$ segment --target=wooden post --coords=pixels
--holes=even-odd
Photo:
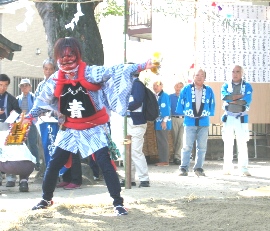
[[[124,141],[126,153],[125,151],[125,188],[127,189],[131,189],[131,136],[129,135],[127,135],[125,140]]]

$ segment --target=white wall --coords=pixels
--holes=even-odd
[[[188,6],[182,8],[183,12],[182,17],[175,17],[174,15],[170,15],[163,12],[158,12],[154,9],[160,9],[160,7],[169,12],[170,10],[163,7],[164,1],[158,0],[153,2],[153,30],[152,34],[153,48],[163,54],[163,61],[161,71],[161,79],[164,83],[164,90],[171,94],[174,91],[173,88],[176,82],[182,81],[184,83],[188,81],[190,67],[194,61],[194,32],[195,26],[194,22],[193,17],[189,16],[187,20],[186,16],[184,16],[189,14],[188,10],[192,10],[189,4]]]
[[[27,31],[17,31],[16,26],[23,22],[25,18],[26,9],[24,8],[16,10],[15,14],[3,14],[2,21],[2,34],[7,38],[13,42],[18,44],[22,46],[22,50],[14,52],[13,60],[11,61],[4,59],[1,62],[1,72],[6,74],[13,80],[13,76],[21,76],[30,78],[33,77],[38,77],[43,78],[43,74],[42,67],[43,60],[47,58],[47,44],[45,32],[42,21],[33,2],[32,8],[35,12],[33,18],[33,22],[27,27]],[[12,93],[13,91],[13,82],[11,82],[8,91]],[[41,55],[36,55],[36,48],[41,48]]]

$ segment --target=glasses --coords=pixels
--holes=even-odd
[[[21,89],[23,87],[27,87],[31,85],[28,84],[22,84],[20,85]]]

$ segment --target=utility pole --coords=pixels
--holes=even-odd
[[[131,189],[131,144],[131,136],[127,136],[127,116],[125,116],[124,119],[124,138],[125,136],[124,145],[125,164],[125,188],[127,189]],[[126,54],[126,42],[128,23],[128,0],[124,0],[124,63],[128,62],[127,61]]]

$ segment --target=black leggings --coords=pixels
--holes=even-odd
[[[110,156],[108,154],[108,147],[104,147],[97,151],[95,153],[96,160],[98,165],[101,169],[109,192],[111,197],[114,199],[113,204],[115,206],[119,205],[123,205],[123,198],[120,196],[121,188],[118,176],[111,162]],[[51,200],[53,197],[53,193],[55,189],[57,182],[59,171],[64,165],[68,160],[70,152],[62,149],[58,147],[56,147],[55,151],[48,165],[46,170],[42,187],[43,191],[43,200]]]

